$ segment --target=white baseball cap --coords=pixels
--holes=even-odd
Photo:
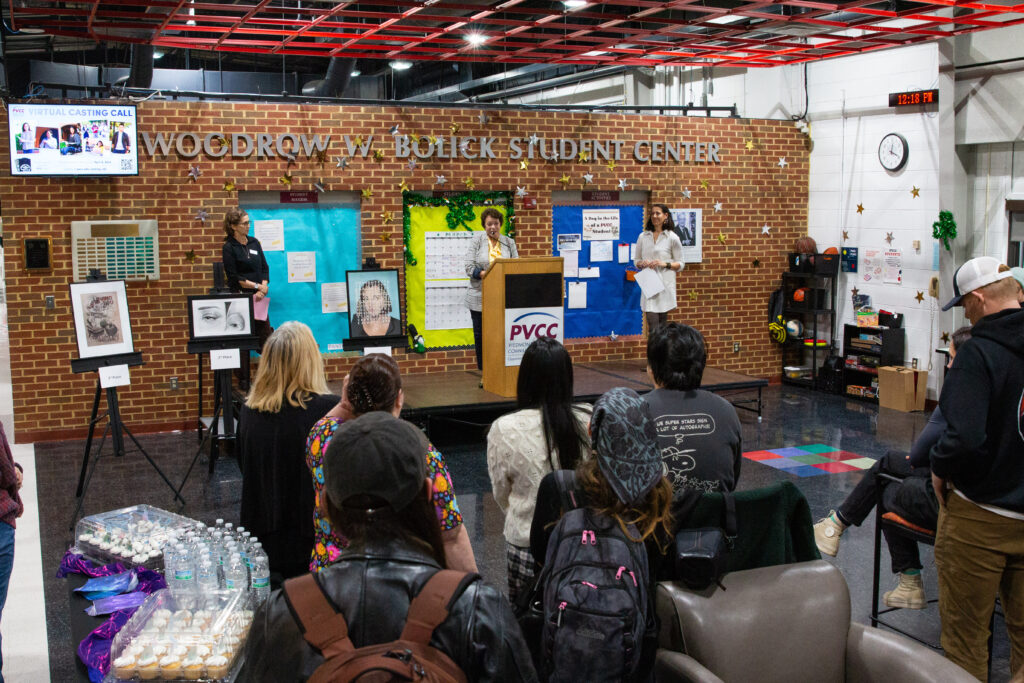
[[[999,273],[999,268],[1003,265],[996,257],[982,256],[970,260],[961,265],[956,271],[953,279],[954,297],[941,310],[946,311],[955,306],[961,305],[963,297],[970,292],[1000,280],[1013,277],[1009,269]]]

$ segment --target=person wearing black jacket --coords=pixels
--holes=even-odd
[[[344,619],[354,648],[395,641],[402,632],[411,602],[431,577],[447,565],[439,526],[431,500],[431,486],[426,470],[427,439],[416,427],[383,411],[367,413],[340,425],[325,454],[323,504],[331,521],[350,542],[336,563],[315,575],[316,583]],[[471,681],[538,681],[529,653],[509,603],[501,593],[474,574],[466,574],[450,604],[449,614],[431,635],[430,646],[446,654]],[[325,660],[321,653],[306,641],[285,591],[279,590],[258,610],[248,637],[245,664],[238,680],[275,682],[307,680]]]
[[[993,257],[978,257],[963,264],[954,275],[954,297],[943,309],[961,305],[974,325],[971,339],[959,350],[940,395],[940,406],[948,426],[930,452],[933,486],[941,506],[934,550],[938,573],[942,629],[941,644],[948,658],[982,681],[987,680],[987,642],[995,595],[1000,595],[1011,644],[1011,670],[1017,671],[1024,663],[1024,423],[1024,316],[1017,298],[1017,287],[1008,268]]]

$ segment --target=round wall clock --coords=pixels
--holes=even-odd
[[[903,168],[907,162],[909,154],[909,147],[905,137],[897,133],[889,133],[883,137],[879,145],[878,152],[878,157],[881,164],[887,171],[897,171]]]

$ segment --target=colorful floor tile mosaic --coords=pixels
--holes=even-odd
[[[744,453],[743,457],[767,466],[782,470],[799,477],[808,477],[836,473],[841,473],[867,469],[874,465],[875,459],[822,444],[815,444],[797,447],[785,447]]]

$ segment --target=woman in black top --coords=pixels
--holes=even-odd
[[[248,235],[250,218],[243,209],[228,209],[224,222],[225,240],[222,250],[222,259],[228,286],[234,292],[252,293],[254,302],[261,300],[268,295],[269,268],[259,241],[254,237]],[[254,330],[259,338],[261,350],[273,330],[268,319],[254,320]]]
[[[240,523],[260,539],[269,557],[271,572],[286,578],[306,573],[315,538],[309,520],[313,518],[314,490],[305,461],[306,439],[312,427],[338,403],[339,396],[328,393],[320,349],[307,325],[290,320],[273,333],[267,342],[249,394],[239,416],[238,457],[242,472]]]

